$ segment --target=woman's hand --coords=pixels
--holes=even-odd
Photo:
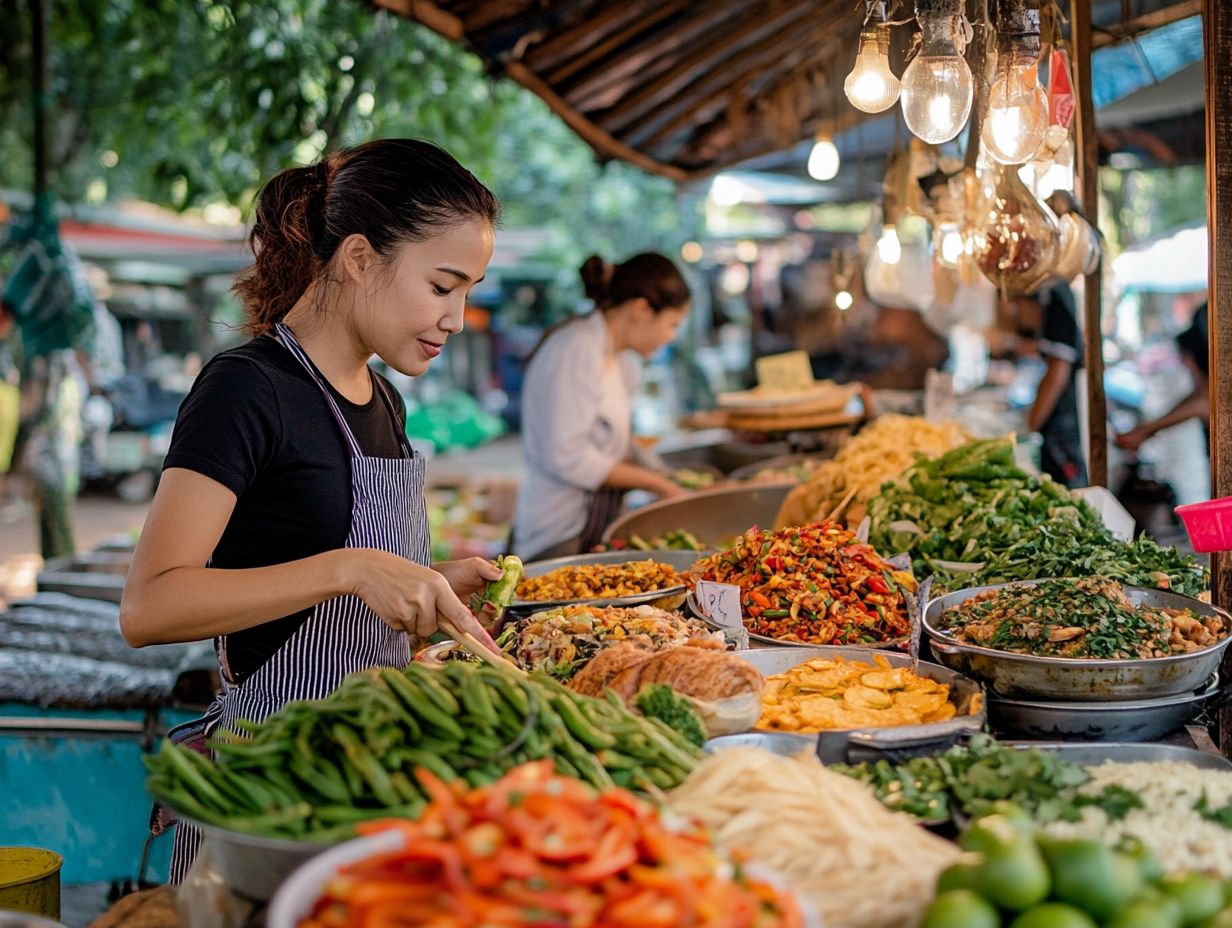
[[[454,593],[464,602],[474,593],[482,592],[489,582],[501,579],[503,572],[490,561],[477,557],[459,560],[442,562],[433,565],[433,569],[443,575]]]
[[[486,642],[489,638],[479,622],[463,604],[444,573],[421,566],[396,555],[373,549],[355,549],[349,562],[349,589],[389,626],[419,639],[425,639],[436,633],[443,621]],[[473,561],[484,564],[481,558],[451,564],[461,573],[476,578],[474,583],[481,583],[479,568],[472,564],[466,572],[459,567]],[[499,577],[500,571],[493,567],[492,571]]]

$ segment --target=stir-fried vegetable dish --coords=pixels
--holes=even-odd
[[[458,783],[447,785],[424,770],[416,775],[433,799],[418,821],[387,821],[364,827],[365,833],[395,829],[404,835],[404,849],[377,854],[347,866],[331,879],[300,928],[388,928],[395,925],[422,925],[437,928],[504,928],[508,926],[607,926],[611,928],[645,928],[691,925],[723,925],[732,928],[797,928],[804,923],[794,899],[752,877],[712,848],[700,826],[670,827],[653,806],[620,789],[597,792],[581,782],[554,774],[549,763],[531,763],[514,770],[492,786],[469,791]]]
[[[1204,617],[1189,609],[1165,608],[1132,605],[1121,585],[1102,576],[1072,580],[1047,580],[1034,585],[1021,584],[986,591],[943,613],[939,629],[965,643],[1019,653],[1062,658],[1145,659],[1192,652],[1213,645],[1227,634],[1219,617]]]
[[[614,598],[664,590],[680,586],[683,582],[681,576],[671,565],[648,559],[617,564],[584,564],[561,567],[537,577],[524,577],[517,589],[518,598],[525,601],[544,602]]]
[[[539,612],[506,627],[497,638],[497,643],[520,666],[527,670],[544,670],[560,680],[569,680],[603,648],[628,642],[655,651],[681,646],[690,640],[703,639],[714,641],[721,647],[723,643],[722,633],[711,631],[702,621],[648,606],[602,608],[580,605]]]
[[[907,599],[916,587],[910,573],[893,570],[870,545],[859,542],[855,534],[834,523],[816,523],[769,533],[755,528],[740,537],[731,550],[700,560],[690,571],[690,581],[707,580],[741,587],[743,622],[750,632],[782,640],[822,645],[876,643],[900,640],[910,632]]]

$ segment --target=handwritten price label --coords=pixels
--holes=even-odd
[[[726,629],[739,630],[743,628],[741,604],[741,591],[739,586],[702,580],[697,583],[694,596],[699,608],[707,618]]]
[[[759,358],[755,363],[755,367],[759,386],[769,389],[788,391],[802,391],[810,389],[814,384],[811,362],[807,353],[803,351],[793,351],[781,354]]]

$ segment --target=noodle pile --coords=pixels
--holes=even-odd
[[[706,825],[718,847],[746,852],[750,858],[778,872],[789,886],[815,907],[827,928],[915,928],[933,895],[938,872],[959,859],[959,848],[917,826],[909,816],[887,810],[861,783],[825,769],[814,754],[787,759],[756,748],[737,748],[708,757],[668,798],[672,811]]]

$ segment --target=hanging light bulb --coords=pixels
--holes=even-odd
[[[945,267],[953,268],[957,266],[964,253],[966,246],[965,240],[957,223],[953,222],[943,222],[938,224],[935,233],[935,251],[938,261]]]
[[[1012,294],[1034,292],[1054,272],[1061,244],[1059,229],[1053,215],[1022,182],[1016,169],[1010,166],[996,165],[994,189],[985,201],[976,207],[972,231],[974,259],[981,272],[1002,291]]]
[[[988,154],[998,162],[1014,165],[1027,163],[1042,146],[1049,123],[1048,96],[1039,83],[1039,12],[1013,2],[1003,8],[996,73],[990,89],[981,138]]]
[[[866,113],[880,113],[893,106],[900,94],[900,82],[889,67],[890,26],[883,21],[865,29],[860,34],[859,47],[854,66],[844,81],[844,93],[854,107]]]
[[[841,311],[845,311],[851,308],[854,302],[854,298],[850,292],[846,290],[839,290],[834,297],[834,303],[836,308]]]
[[[882,262],[888,265],[897,265],[901,259],[902,251],[901,242],[898,236],[895,224],[889,222],[883,226],[882,234],[876,244],[878,255]]]
[[[903,74],[901,94],[904,119],[911,132],[925,142],[939,144],[952,140],[959,134],[970,114],[974,93],[974,83],[971,71],[959,48],[960,43],[966,45],[960,0],[917,0],[916,8],[922,36],[921,47]]]
[[[816,140],[808,158],[807,167],[808,174],[817,181],[829,181],[837,175],[840,167],[840,155],[836,145],[829,137],[819,135]]]

